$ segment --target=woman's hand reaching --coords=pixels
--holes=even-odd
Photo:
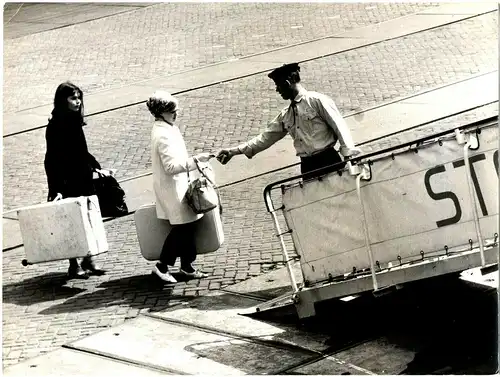
[[[210,153],[201,153],[195,156],[194,157],[194,158],[203,163],[205,163],[209,161],[210,159],[215,157],[215,155]]]

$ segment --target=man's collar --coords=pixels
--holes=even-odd
[[[301,86],[299,87],[299,91],[297,95],[293,100],[293,101],[297,103],[300,102],[306,93],[307,92],[305,88]]]

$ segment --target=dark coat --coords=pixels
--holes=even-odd
[[[100,165],[94,157],[89,153],[83,129],[85,123],[77,117],[61,117],[53,116],[46,129],[46,141],[47,149],[44,164],[47,177],[48,187],[49,191],[48,196],[49,201],[53,200],[59,192],[64,198],[69,197],[87,196],[95,194],[92,181],[94,168],[101,169]]]

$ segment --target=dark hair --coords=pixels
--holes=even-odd
[[[84,125],[84,110],[83,93],[81,89],[77,86],[70,82],[63,82],[57,87],[56,92],[54,98],[54,107],[52,113],[52,119],[61,120],[67,118],[74,118],[75,116],[74,112],[71,112],[68,107],[68,103],[67,99],[75,93],[78,93],[80,97],[81,103],[79,114],[78,113],[77,117],[80,123]]]

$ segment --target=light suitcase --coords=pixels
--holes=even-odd
[[[157,218],[155,203],[141,206],[135,213],[134,217],[138,240],[143,257],[148,260],[153,261],[159,260],[163,244],[171,228],[169,221]],[[224,241],[224,236],[219,208],[215,209],[206,213],[199,222],[195,235],[197,254],[203,254],[213,252],[219,249]]]
[[[74,258],[97,255],[108,251],[108,244],[97,197],[96,195],[88,197],[69,198],[26,207],[18,210],[19,223],[26,255],[26,259],[21,262],[25,265]]]

